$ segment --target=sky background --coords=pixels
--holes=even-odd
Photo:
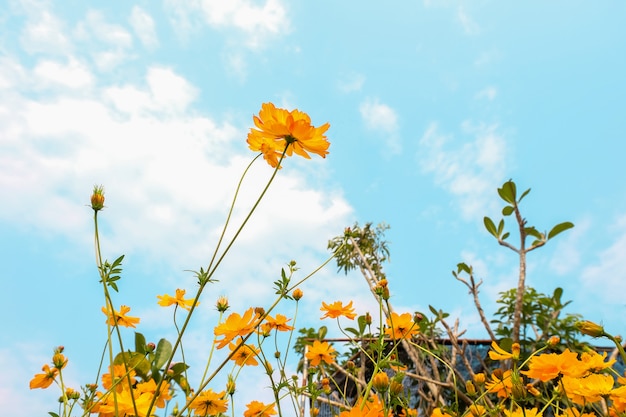
[[[207,265],[241,172],[254,156],[244,139],[263,102],[307,112],[316,126],[330,122],[328,158],[290,158],[217,275],[220,282],[208,288],[186,346],[191,360],[206,357],[217,315],[213,304],[219,295],[228,296],[234,312],[273,301],[272,283],[289,260],[296,259],[302,277],[327,259],[327,241],[355,222],[387,222],[392,261],[386,266],[394,306],[398,312],[426,311],[429,304],[451,313],[471,337],[485,338],[466,288],[450,275],[460,261],[474,265],[486,313],[495,312],[498,293],[517,285],[516,254],[499,246],[483,227],[483,215],[499,219],[501,203],[495,190],[511,177],[521,190],[533,188],[521,207],[530,224],[542,231],[567,220],[576,226],[529,256],[528,284],[543,293],[564,287],[564,299],[574,301],[566,310],[604,324],[611,333],[625,334],[626,172],[623,161],[626,150],[626,3],[617,0],[598,3],[563,1],[525,3],[429,1],[388,3],[355,1],[213,0],[134,2],[22,1],[0,1],[0,278],[2,285],[0,358],[0,409],[9,416],[34,416],[55,409],[56,390],[29,391],[28,382],[49,360],[54,346],[64,345],[69,359],[65,381],[77,388],[93,379],[105,338],[102,294],[94,261],[92,210],[87,206],[94,183],[106,186],[106,207],[100,217],[103,257],[112,260],[125,253],[123,278],[114,302],[129,305],[142,320],[139,329],[151,339],[172,338],[171,310],[157,306],[156,295],[194,289],[193,271]],[[332,263],[306,283],[296,327],[336,326],[319,320],[321,301],[353,300],[359,315],[376,308],[362,276],[337,274]],[[270,166],[259,160],[246,180],[234,221],[240,220],[271,173]],[[240,380],[238,416],[266,383],[251,372]],[[293,304],[286,304],[282,312],[293,315]],[[130,344],[133,331],[123,332]]]

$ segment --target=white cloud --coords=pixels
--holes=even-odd
[[[473,219],[495,210],[489,202],[493,199],[493,190],[500,186],[504,180],[506,161],[506,144],[503,137],[498,133],[496,125],[475,125],[465,122],[462,126],[463,133],[473,135],[473,139],[461,144],[454,143],[453,137],[441,133],[436,123],[432,123],[419,141],[417,156],[423,171],[434,175],[435,183],[445,189],[458,198],[457,203],[464,218]]]
[[[133,6],[129,20],[131,25],[136,35],[144,46],[149,49],[153,49],[157,47],[159,43],[155,28],[155,23],[151,16],[139,6]]]
[[[386,104],[379,103],[378,99],[368,99],[360,104],[359,109],[362,119],[367,129],[380,133],[386,136],[385,141],[386,151],[392,154],[397,154],[401,152],[401,145],[398,133],[399,126],[398,117],[395,110]]]
[[[20,39],[22,47],[28,52],[32,54],[36,53],[64,55],[71,50],[71,43],[65,33],[64,27],[64,23],[54,15],[45,9],[44,4],[36,2],[27,2],[23,5],[24,10],[27,14],[27,23],[22,29]]]
[[[290,24],[285,7],[279,0],[266,0],[261,4],[248,0],[235,0],[227,2],[219,0],[197,0],[193,1],[181,0],[167,0],[166,7],[174,13],[173,23],[180,33],[184,34],[197,29],[199,25],[198,18],[201,18],[201,22],[214,28],[227,30],[234,29],[244,36],[244,42],[250,49],[257,49],[263,47],[269,39],[275,36],[287,33],[290,29]]]
[[[612,225],[611,230],[615,235],[613,242],[605,249],[600,252],[596,263],[586,267],[582,271],[581,280],[585,290],[586,297],[594,297],[590,294],[595,294],[601,302],[600,304],[612,308],[618,304],[624,305],[624,299],[623,294],[626,293],[626,270],[623,265],[624,257],[624,253],[626,253],[626,215],[624,215]]]
[[[591,226],[591,220],[588,218],[583,218],[575,222],[574,228],[558,236],[553,256],[549,265],[554,272],[560,275],[568,274],[578,269],[581,262],[581,251],[584,240]]]
[[[71,89],[78,89],[88,87],[92,84],[93,80],[92,74],[84,64],[71,57],[66,64],[50,60],[42,60],[36,66],[33,72],[44,84],[51,85],[55,85]]]

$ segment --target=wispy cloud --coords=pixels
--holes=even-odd
[[[493,200],[493,192],[504,180],[507,152],[505,140],[498,132],[498,125],[473,124],[465,121],[462,125],[462,131],[464,138],[469,135],[471,137],[462,141],[457,140],[451,135],[443,133],[435,122],[430,125],[419,141],[417,157],[421,167],[424,172],[433,174],[435,182],[457,198],[457,204],[464,218],[473,219],[480,217],[493,210],[489,201]]]
[[[461,4],[457,9],[457,14],[456,16],[462,27],[465,33],[469,35],[474,35],[480,33],[480,27],[477,22],[473,19],[464,7]]]
[[[134,6],[130,16],[129,21],[136,35],[144,46],[149,49],[153,49],[157,47],[159,43],[153,18],[144,10],[138,6]]]
[[[367,129],[384,136],[385,144],[385,151],[392,155],[401,153],[402,147],[399,136],[399,123],[396,111],[391,107],[386,104],[380,103],[378,99],[374,99],[368,98],[360,104],[359,109],[364,124]]]
[[[475,94],[475,98],[480,100],[481,99],[485,99],[489,101],[493,101],[497,96],[498,91],[497,91],[496,87],[492,86],[489,86],[479,91]]]
[[[238,33],[244,35],[244,44],[251,49],[258,49],[263,47],[272,37],[286,33],[291,29],[286,9],[280,0],[267,0],[261,4],[248,0],[237,0],[226,2],[218,0],[166,0],[166,7],[176,15],[173,21],[176,28],[186,36],[191,31],[197,30],[201,25],[208,25],[216,29],[235,30],[234,35]]]
[[[347,93],[361,90],[365,82],[366,78],[363,74],[355,73],[354,72],[344,76],[339,80],[338,85],[339,90],[345,93]]]

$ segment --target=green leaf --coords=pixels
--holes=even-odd
[[[471,274],[471,267],[470,267],[466,264],[462,262],[462,263],[457,264],[457,273],[458,273],[462,271],[468,274]]]
[[[323,340],[326,336],[327,332],[327,327],[325,326],[321,326],[318,331],[318,338],[319,340]]]
[[[135,351],[139,353],[144,354],[147,352],[145,350],[146,346],[146,340],[143,334],[138,332],[135,332]]]
[[[530,188],[528,189],[527,190],[523,192],[518,201],[518,203],[522,201],[522,200],[531,190]]]
[[[503,231],[504,225],[504,221],[505,220],[501,219],[498,225],[497,234],[498,236],[502,236],[501,235]]]
[[[436,316],[440,315],[439,314],[439,312],[431,305],[429,305],[429,308],[432,313]]]
[[[494,237],[498,238],[498,236],[496,228],[494,223],[489,217],[485,216],[484,219],[484,223],[485,227],[489,233],[493,235]]]
[[[554,237],[564,231],[574,227],[574,224],[570,222],[565,222],[558,224],[553,227],[548,234],[548,240]]]
[[[505,216],[510,216],[514,211],[514,207],[509,205],[506,205],[502,210],[502,214]]]
[[[160,369],[167,361],[170,357],[172,353],[172,346],[170,342],[163,338],[158,342],[155,353],[154,365]]]
[[[527,235],[535,237],[538,240],[542,240],[544,239],[544,235],[536,230],[535,227],[527,227],[523,229]]]
[[[146,377],[150,369],[150,364],[146,358],[142,354],[135,352],[120,352],[115,356],[113,363],[115,365],[123,365],[125,362],[129,369],[134,369],[139,376]]]
[[[359,336],[359,333],[357,329],[349,327],[343,329],[346,330],[344,331],[351,333],[357,337]]]
[[[56,413],[52,412],[48,412],[49,415],[53,417],[58,417],[60,416]]]
[[[515,184],[512,180],[508,180],[510,181],[505,182],[502,187],[497,190],[501,198],[506,202],[512,205],[516,205],[516,188]]]
[[[502,234],[501,240],[503,241],[507,239],[510,235],[509,231],[508,233],[507,231],[506,234],[505,232],[503,236]]]

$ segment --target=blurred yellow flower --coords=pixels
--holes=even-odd
[[[528,409],[520,408],[519,407],[512,411],[510,411],[505,409],[504,412],[507,417],[541,417],[543,413],[539,412],[538,412],[537,408]]]
[[[334,348],[330,344],[326,342],[322,342],[315,340],[312,345],[308,347],[306,354],[306,358],[310,361],[310,366],[318,366],[322,361],[328,364],[332,364],[334,360],[335,352]]]
[[[487,353],[492,360],[502,360],[515,359],[515,360],[519,359],[520,347],[519,343],[513,343],[512,348],[512,352],[510,353],[501,348],[495,341],[492,341],[491,346],[493,350],[491,350]]]
[[[157,298],[159,299],[158,304],[165,307],[173,305],[181,306],[180,307],[189,311],[193,303],[193,299],[185,299],[184,296],[187,290],[181,289],[176,289],[176,296],[172,297],[166,294],[164,295],[158,295]],[[199,301],[198,303],[195,305],[199,305]]]
[[[281,314],[277,314],[275,319],[269,315],[265,317],[266,322],[263,324],[264,332],[268,332],[274,329],[278,331],[287,331],[294,330],[294,327],[287,324],[291,319]]]
[[[265,404],[261,402],[257,401],[253,401],[247,404],[247,408],[244,412],[244,417],[269,417],[277,414],[274,403],[270,404]]]
[[[131,310],[129,306],[122,305],[119,312],[115,312],[115,320],[113,314],[110,313],[106,307],[102,307],[102,311],[107,317],[106,323],[113,327],[116,321],[118,325],[126,327],[130,327],[135,328],[135,324],[140,323],[140,318],[136,317],[126,316],[126,314]]]
[[[314,153],[325,158],[330,144],[324,134],[331,125],[327,123],[319,127],[312,126],[310,117],[305,113],[296,109],[291,111],[276,107],[271,103],[263,103],[258,116],[252,116],[256,128],[251,128],[247,138],[247,142],[251,150],[262,152],[265,160],[273,167],[277,167],[280,159],[284,152],[287,157],[295,153],[305,158],[310,159],[308,152]]]
[[[353,307],[352,308],[353,303],[351,300],[349,304],[344,306],[341,301],[337,301],[330,304],[322,303],[321,311],[326,312],[320,319],[329,318],[337,318],[343,316],[351,320],[355,318],[356,314]]]
[[[527,371],[521,371],[521,373],[531,378],[540,380],[545,382],[555,378],[560,375],[564,375],[576,377],[582,376],[586,371],[586,367],[578,359],[576,353],[572,352],[568,349],[564,349],[566,350],[559,354],[555,353],[543,354],[531,357]]]
[[[56,367],[50,368],[49,364],[45,364],[42,368],[43,373],[39,374],[36,374],[30,382],[30,389],[34,389],[39,388],[44,389],[50,386],[54,381],[59,371]]]

